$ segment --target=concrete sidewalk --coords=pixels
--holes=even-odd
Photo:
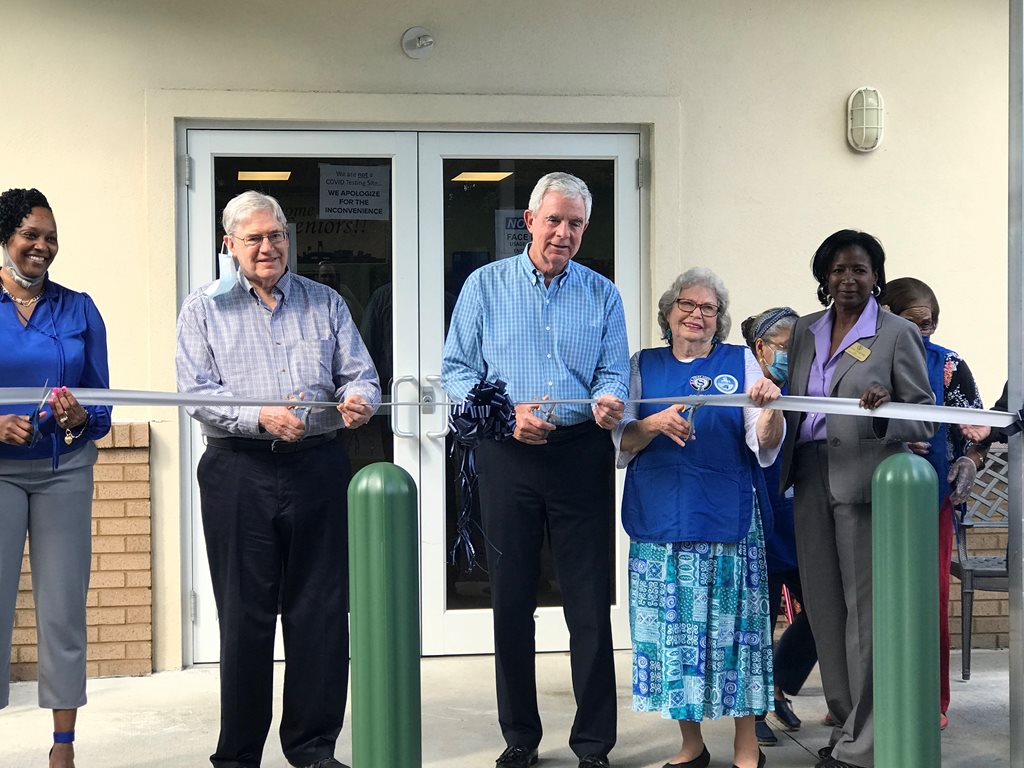
[[[216,667],[207,666],[139,678],[109,678],[89,681],[89,704],[81,710],[77,730],[77,765],[81,768],[203,768],[215,746],[218,729],[218,675]],[[493,661],[490,656],[425,658],[422,666],[423,768],[493,768],[494,759],[503,747],[496,721],[493,682]],[[1002,768],[1009,765],[1008,708],[1008,652],[976,651],[972,654],[972,681],[953,680],[949,728],[942,734],[943,768]],[[618,745],[611,755],[613,768],[660,768],[679,748],[677,725],[650,714],[640,715],[630,711],[630,652],[616,653],[620,712]],[[43,767],[51,739],[51,717],[37,708],[35,683],[12,684],[11,705],[0,713],[0,768]],[[574,711],[567,654],[543,654],[537,658],[541,711],[546,731],[539,768],[575,768],[577,762],[565,743]],[[816,750],[827,742],[829,729],[819,723],[826,710],[816,670],[801,695],[793,699],[793,708],[805,723],[801,731],[790,734],[776,728],[780,744],[765,751],[770,768],[809,768],[815,764]],[[732,726],[729,720],[705,723],[705,734],[714,767],[730,768],[732,753]],[[287,768],[276,736],[276,719],[262,760],[264,768]],[[337,757],[351,763],[351,733],[349,719],[338,744]],[[279,707],[283,667],[276,671],[277,701]],[[958,673],[961,658],[955,652],[950,667]],[[393,768],[361,765],[353,768]]]

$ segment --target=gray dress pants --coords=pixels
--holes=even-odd
[[[86,704],[86,601],[91,565],[91,506],[96,448],[91,442],[80,450],[62,457],[59,469],[54,473],[51,459],[0,461],[0,709],[9,703],[10,658],[16,599],[25,541],[28,535],[38,641],[38,706],[49,709],[74,709]]]
[[[794,517],[798,558],[804,597],[816,645],[825,698],[837,724],[831,733],[832,757],[865,768],[873,767],[872,572],[871,541],[871,504],[840,504],[831,495],[828,483],[828,451],[824,440],[799,446],[794,457]]]

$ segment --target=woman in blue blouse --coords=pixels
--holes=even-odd
[[[683,744],[665,767],[706,768],[711,760],[700,729],[702,719],[734,718],[735,730],[733,763],[736,768],[762,768],[766,762],[756,739],[754,717],[771,708],[772,661],[762,515],[772,514],[759,467],[773,464],[784,433],[782,412],[751,407],[704,407],[686,417],[685,406],[635,402],[639,399],[747,393],[758,407],[780,396],[780,388],[765,376],[748,348],[722,343],[729,331],[728,292],[712,271],[697,267],[680,275],[660,299],[658,320],[669,347],[639,351],[631,360],[629,404],[618,432],[618,466],[628,466],[622,506],[623,525],[631,539],[629,560],[631,633],[633,642],[633,709],[654,712],[679,723]]]
[[[105,388],[109,386],[105,326],[91,298],[54,283],[46,274],[58,251],[56,223],[47,200],[38,190],[12,189],[0,195],[0,243],[5,261],[0,273],[0,387],[38,387],[40,405],[8,406],[0,411],[0,709],[9,703],[9,664],[16,598],[26,535],[30,538],[30,559],[38,638],[38,704],[53,711],[54,745],[50,753],[50,768],[74,767],[74,727],[78,708],[86,702],[86,596],[90,574],[92,469],[97,456],[93,441],[110,431],[110,408],[78,404],[71,387]]]

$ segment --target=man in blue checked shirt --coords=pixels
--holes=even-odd
[[[344,720],[348,677],[347,487],[350,473],[349,459],[339,439],[340,431],[365,425],[381,398],[376,371],[342,298],[333,289],[289,272],[287,222],[276,199],[253,191],[232,198],[223,210],[224,242],[238,262],[238,274],[226,270],[216,285],[202,287],[187,297],[179,314],[176,361],[180,392],[284,400],[289,398],[341,402],[336,408],[203,406],[187,409],[201,424],[208,446],[197,467],[204,532],[221,634],[221,725],[218,746],[210,761],[218,768],[258,768],[271,721],[275,624],[280,606],[286,657],[284,696],[280,737],[289,764],[309,768],[345,768],[332,756]]]
[[[592,199],[585,182],[567,173],[551,173],[538,180],[523,217],[533,240],[521,255],[486,265],[469,276],[459,296],[445,345],[442,372],[444,388],[453,399],[460,400],[481,380],[506,382],[516,409],[514,441],[482,441],[476,450],[483,527],[489,549],[499,721],[507,747],[496,760],[497,768],[527,768],[537,762],[542,728],[537,706],[534,651],[536,595],[542,544],[546,530],[558,575],[570,637],[572,680],[578,711],[568,740],[582,768],[605,768],[616,739],[616,698],[610,620],[610,540],[614,516],[614,456],[609,433],[623,416],[629,377],[628,349],[622,301],[611,281],[574,261],[589,221]],[[544,404],[544,400],[594,399],[594,405]]]

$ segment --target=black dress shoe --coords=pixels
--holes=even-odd
[[[705,745],[701,754],[692,760],[681,763],[675,763],[667,762],[662,768],[707,768],[710,762],[711,757]]]
[[[538,762],[539,758],[537,750],[514,746],[508,746],[495,761],[496,768],[528,768]]]
[[[790,705],[790,699],[783,697],[774,699],[774,713],[776,718],[790,731],[796,731],[801,728],[802,722],[799,717],[795,715]]]
[[[579,759],[578,768],[610,768],[609,760],[605,757],[596,755],[589,755]]]
[[[759,751],[759,756],[758,761],[757,768],[763,768],[766,764],[766,757],[763,752]],[[739,768],[735,764],[731,768]]]
[[[350,767],[338,761],[334,758],[325,758],[316,761],[302,768],[348,768]]]
[[[778,739],[765,719],[755,719],[755,733],[759,746],[776,746]]]

